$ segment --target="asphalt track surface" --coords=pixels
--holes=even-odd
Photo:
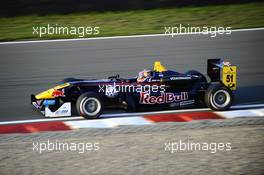
[[[137,72],[145,68],[151,68],[154,61],[159,60],[170,69],[182,72],[193,69],[206,73],[206,62],[208,58],[214,58],[219,57],[228,59],[234,64],[238,66],[238,89],[235,96],[235,104],[256,104],[264,102],[264,68],[264,54],[263,50],[264,40],[264,30],[257,31],[248,31],[234,32],[230,35],[224,35],[213,38],[206,35],[189,35],[175,36],[172,38],[168,36],[161,36],[130,38],[109,39],[99,40],[52,42],[37,43],[3,44],[0,45],[0,121],[7,121],[27,119],[42,118],[41,114],[34,110],[30,104],[30,93],[37,93],[53,86],[62,79],[67,77],[88,78],[103,78],[118,73],[124,77],[135,76]]]

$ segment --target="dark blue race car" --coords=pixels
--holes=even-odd
[[[210,80],[208,82],[205,75],[193,70],[181,73],[166,69],[159,61],[155,62],[153,70],[142,70],[136,78],[120,78],[119,75],[109,77],[106,79],[93,79],[89,80],[83,79],[67,78],[63,80],[61,84],[36,95],[31,95],[31,103],[47,117],[70,116],[76,113],[88,119],[98,118],[106,108],[123,108],[130,112],[148,110],[177,109],[195,107],[209,107],[214,110],[225,110],[229,109],[233,101],[233,92],[236,88],[236,66],[232,66],[229,62],[224,61],[220,59],[209,59],[207,65],[207,74]]]

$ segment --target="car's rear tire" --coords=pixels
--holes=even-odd
[[[221,111],[229,109],[233,102],[233,94],[231,90],[225,86],[219,83],[215,84],[211,84],[207,90],[205,94],[205,102],[206,106],[214,110]]]
[[[93,119],[97,118],[102,114],[104,107],[103,101],[102,97],[98,94],[93,92],[88,92],[83,94],[77,99],[76,106],[77,112],[82,116],[87,119]]]

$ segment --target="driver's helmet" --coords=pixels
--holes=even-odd
[[[151,70],[147,69],[145,69],[143,70],[138,73],[137,82],[144,82],[148,80],[150,77],[151,79]]]

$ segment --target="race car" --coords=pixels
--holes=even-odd
[[[191,70],[184,73],[180,73],[175,71],[169,70],[158,61],[155,62],[153,70],[145,70],[140,72],[138,76],[131,78],[122,78],[118,75],[109,77],[106,79],[86,79],[66,78],[58,85],[36,95],[31,95],[31,104],[47,117],[53,117],[70,116],[76,113],[87,119],[94,119],[100,117],[106,108],[123,108],[129,112],[151,110],[178,109],[200,107],[208,107],[216,111],[228,110],[232,104],[234,96],[233,93],[236,89],[236,73],[237,67],[232,65],[229,62],[218,59],[208,59],[207,64],[207,74],[210,80],[208,82],[205,75],[197,71]]]

